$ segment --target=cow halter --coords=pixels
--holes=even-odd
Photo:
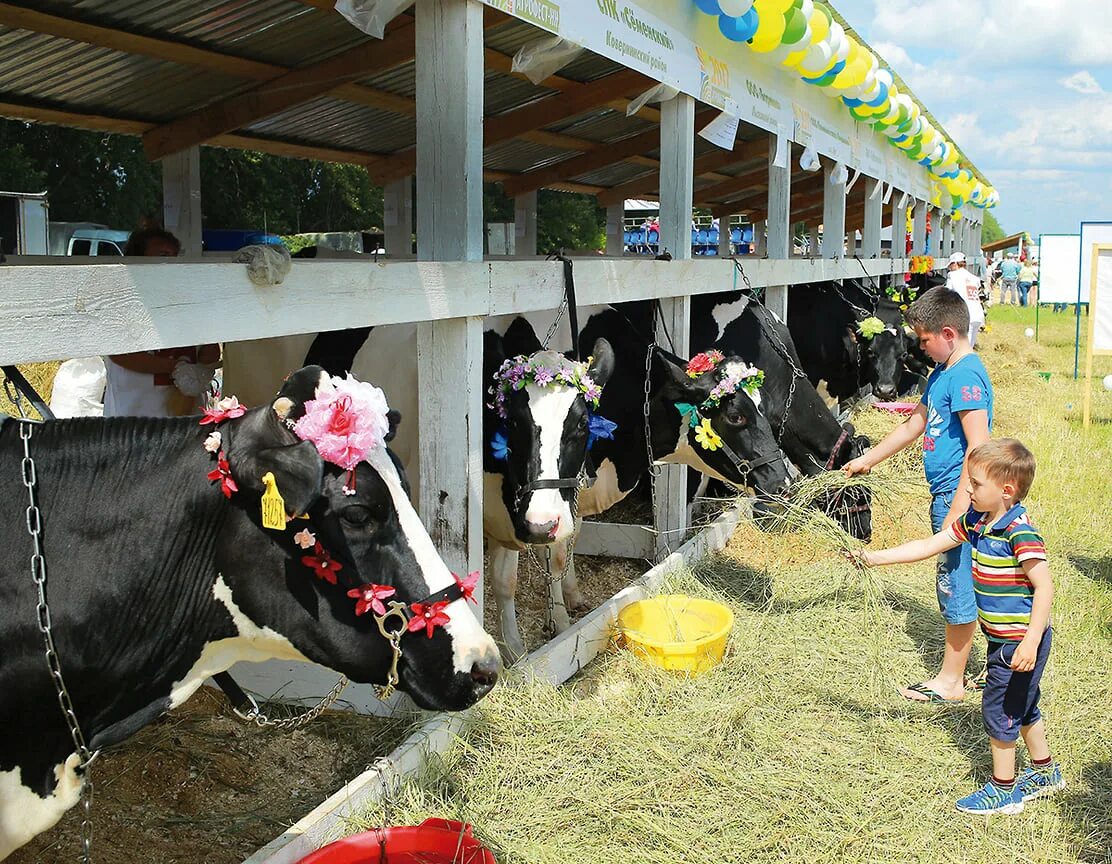
[[[305,413],[296,421],[286,417],[281,421],[299,438],[312,442],[324,459],[348,471],[344,495],[355,495],[355,470],[371,450],[384,446],[389,425],[386,400],[381,390],[365,382],[358,382],[349,375],[346,379],[331,377],[317,389],[317,398],[305,403]],[[380,633],[390,646],[392,655],[385,686],[375,685],[376,696],[384,701],[392,695],[399,683],[398,664],[402,654],[401,639],[405,634],[425,631],[428,638],[451,620],[445,608],[453,601],[465,598],[476,602],[472,595],[479,578],[478,570],[461,579],[453,573],[454,584],[408,605],[397,600],[383,601],[396,595],[395,586],[351,582],[346,595],[355,601],[355,617],[371,612]],[[199,425],[217,427],[205,437],[202,447],[216,459],[216,466],[206,475],[211,482],[218,482],[226,499],[239,491],[223,448],[230,428],[219,428],[228,420],[243,416],[248,409],[234,397],[226,397],[204,411]],[[307,526],[292,536],[292,543],[301,549],[300,561],[320,579],[337,586],[344,563],[332,557]],[[261,479],[265,488],[260,504],[262,527],[285,533],[293,520],[288,514],[272,473],[268,472]],[[271,721],[262,716],[256,703],[244,717],[261,725],[305,724],[335,700],[348,681],[345,677],[318,706],[290,721]]]

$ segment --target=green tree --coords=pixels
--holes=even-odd
[[[984,217],[982,235],[982,243],[986,244],[1002,239],[1007,236],[994,215],[990,209],[983,211]]]
[[[537,250],[539,254],[549,254],[563,249],[572,250],[595,250],[604,248],[606,224],[606,210],[598,206],[595,196],[583,194],[542,190],[538,192],[537,240]]]

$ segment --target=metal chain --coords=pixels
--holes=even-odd
[[[24,416],[19,422],[20,436],[23,443],[23,458],[21,464],[22,481],[28,493],[28,506],[26,510],[26,525],[33,544],[33,553],[30,560],[31,576],[38,593],[37,616],[38,626],[43,637],[48,669],[56,689],[59,703],[80,761],[75,771],[84,774],[82,789],[83,813],[81,831],[84,863],[91,862],[92,827],[90,817],[93,792],[93,782],[88,768],[100,752],[89,750],[75,713],[71,696],[65,684],[52,633],[51,617],[46,595],[47,570],[41,542],[42,516],[36,502],[37,471],[30,450],[30,442],[35,424]],[[23,415],[22,406],[17,402],[17,406]]]
[[[336,701],[343,690],[348,684],[347,676],[342,676],[327,695],[314,707],[293,717],[277,719],[272,718],[263,713],[259,705],[249,693],[248,698],[251,707],[246,712],[234,707],[233,712],[244,721],[253,723],[260,728],[275,728],[290,731],[300,728],[315,719]]]
[[[542,343],[543,349],[547,350],[551,340],[560,324],[568,305],[566,294],[559,307],[558,306],[557,314],[546,335]]]
[[[549,584],[549,589],[546,601],[547,613],[547,626],[555,633],[556,627],[554,617],[555,606],[552,597],[552,583],[559,581],[562,585],[571,567],[574,551],[574,545],[579,533],[574,532],[567,544],[567,550],[562,571],[558,576],[553,576],[551,564],[551,545],[546,543],[543,547],[544,551],[544,562],[538,558],[533,545],[526,545],[526,552],[535,567],[543,573]],[[578,500],[580,490],[586,486],[587,474],[584,466],[578,476],[578,484],[574,487],[571,511],[574,519],[578,511]],[[565,614],[568,612],[564,598]]]
[[[650,502],[654,516],[656,512],[657,490],[657,481],[660,470],[653,457],[650,415],[651,383],[651,370],[652,360],[656,347],[655,337],[649,343],[646,353],[644,385],[643,417],[649,476],[650,480]]]
[[[17,408],[21,419],[29,419],[23,404],[23,397],[18,387],[14,384],[13,380],[5,376],[4,381],[5,392],[10,402]]]

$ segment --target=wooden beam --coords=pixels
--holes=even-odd
[[[845,184],[833,182],[834,173],[841,167],[841,163],[836,163],[823,169],[824,181],[823,241],[822,250],[823,258],[840,258],[844,256],[846,225],[846,203]]]
[[[787,165],[777,165],[775,160],[777,147],[770,137],[767,153],[768,177],[767,212],[764,216],[767,221],[767,254],[770,259],[789,259],[793,250],[793,240],[791,216],[792,161],[789,147]],[[788,282],[783,282],[766,289],[766,304],[784,322],[788,320]]]
[[[508,113],[486,118],[484,125],[483,144],[488,147],[577,115],[605,103],[617,95],[645,80],[640,74],[631,70],[623,70],[572,90],[543,99]],[[373,163],[369,168],[373,181],[382,184],[412,172],[416,161],[415,147]]]
[[[285,73],[246,93],[235,95],[144,133],[143,144],[148,158],[156,159],[227,132],[233,131],[334,90],[349,82],[350,78],[388,69],[413,59],[415,25],[409,18],[381,40],[368,40],[323,61]]]
[[[765,190],[767,189],[767,166],[762,166],[754,170],[749,171],[709,187],[698,190],[697,195],[700,201],[714,201],[727,198],[739,192]]]
[[[760,138],[744,142],[734,151],[716,150],[694,159],[694,176],[704,177],[711,176],[718,170],[763,156],[767,149],[767,138]],[[637,198],[657,191],[657,186],[653,179],[658,177],[658,172],[649,172],[615,187],[611,187],[599,195],[599,206],[609,206],[623,201],[627,198]],[[702,202],[701,192],[697,189],[694,193],[696,201]]]

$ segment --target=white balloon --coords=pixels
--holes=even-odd
[[[1027,338],[1032,338],[1035,336],[1035,332],[1033,328],[1029,327],[1025,329],[1024,334]],[[1112,378],[1110,375],[1109,378]]]
[[[880,68],[877,72],[877,79],[881,81],[885,85],[890,88],[891,88],[894,82],[892,74],[887,68]]]
[[[1111,374],[1104,377],[1103,382],[1104,389],[1112,391],[1112,374]]]
[[[803,0],[800,9],[805,18],[809,21],[814,12],[814,7],[813,0]]]
[[[719,6],[723,14],[732,17],[740,17],[744,15],[751,9],[754,4],[754,0],[718,0]]]

